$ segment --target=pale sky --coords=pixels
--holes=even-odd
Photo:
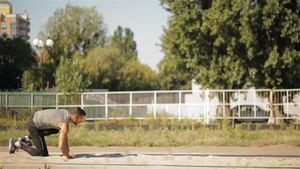
[[[84,7],[89,7],[96,6],[99,13],[103,15],[104,21],[108,28],[108,35],[113,35],[113,33],[119,24],[122,28],[129,27],[134,34],[134,39],[137,44],[138,57],[142,64],[146,64],[158,72],[157,64],[165,57],[161,51],[161,47],[156,44],[161,44],[160,36],[161,37],[163,33],[163,27],[167,27],[167,22],[169,14],[160,4],[160,0],[68,0],[7,0],[13,5],[13,13],[20,14],[27,10],[30,20],[30,43],[37,38],[39,31],[44,29],[43,25],[47,23],[49,17],[53,15],[54,11],[58,8],[65,8],[66,3],[69,2],[73,5]]]

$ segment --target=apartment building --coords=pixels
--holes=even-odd
[[[29,38],[30,26],[30,20],[29,20],[27,11],[25,10],[23,14],[16,14],[12,13],[12,6],[10,2],[7,1],[9,0],[0,0],[0,34],[2,37],[2,34],[6,34],[8,38],[14,38],[19,37],[27,41],[29,41],[30,37]]]

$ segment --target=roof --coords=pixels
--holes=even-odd
[[[11,6],[11,4],[12,3],[8,2],[8,0],[0,0],[0,4],[6,4]]]

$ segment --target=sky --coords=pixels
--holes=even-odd
[[[166,28],[168,24],[168,18],[170,15],[160,4],[160,0],[7,0],[13,5],[13,13],[22,14],[26,10],[30,19],[30,44],[34,39],[38,38],[38,33],[45,28],[43,27],[47,22],[49,17],[54,15],[54,12],[59,8],[64,8],[68,2],[74,5],[82,7],[91,7],[96,6],[99,13],[103,15],[105,24],[107,25],[108,36],[112,35],[119,25],[124,28],[130,28],[134,35],[134,39],[137,45],[138,57],[142,64],[147,64],[153,70],[158,71],[157,64],[163,59],[164,55],[161,51],[161,47],[159,45],[161,42],[160,38],[163,34],[163,28]]]

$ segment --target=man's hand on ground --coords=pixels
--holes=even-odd
[[[73,158],[76,156],[72,153],[69,154],[70,158],[68,159]]]
[[[72,153],[70,153],[68,157],[63,155],[64,154],[59,155],[62,157],[66,157],[66,159],[70,159],[75,157],[76,156]]]

